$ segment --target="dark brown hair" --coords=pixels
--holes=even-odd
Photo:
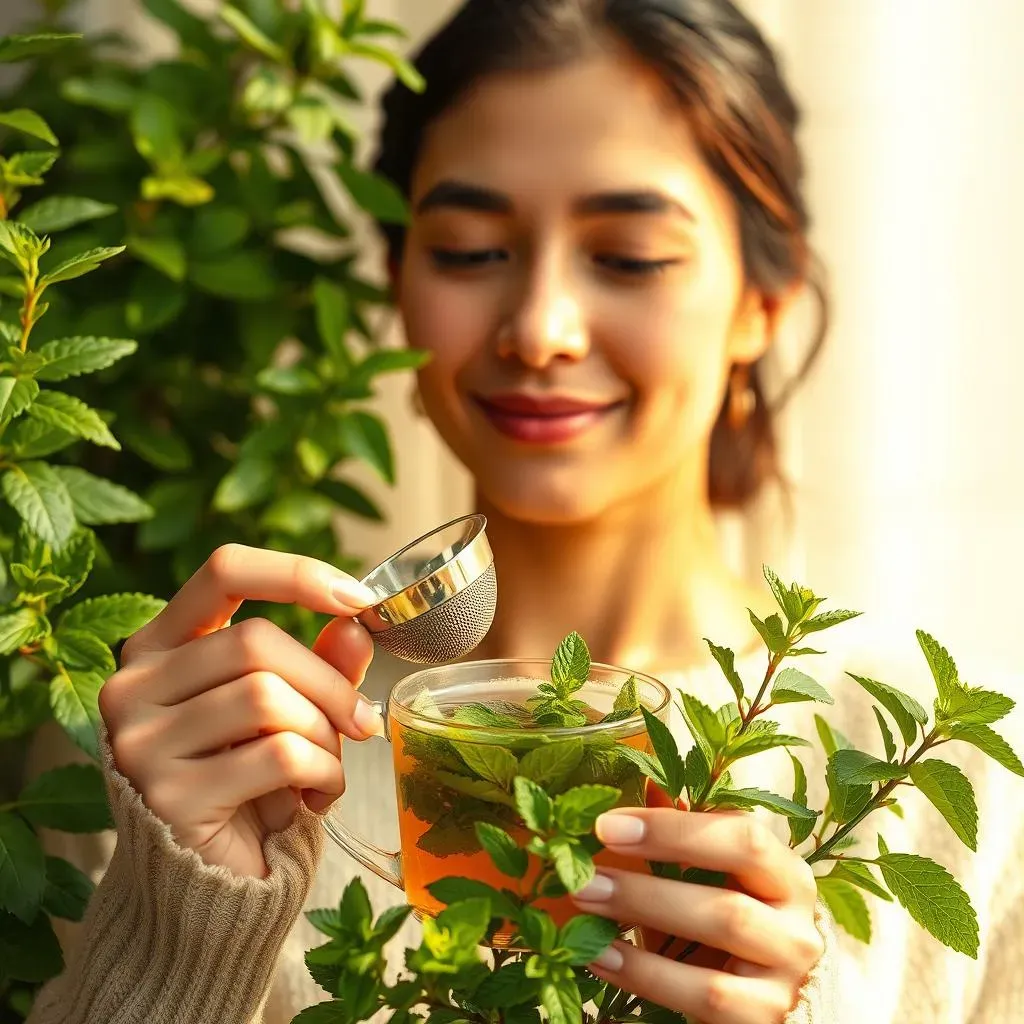
[[[419,95],[397,82],[384,97],[381,141],[375,169],[408,196],[425,129],[481,78],[497,71],[557,67],[588,53],[603,36],[621,41],[660,76],[679,102],[712,169],[730,191],[738,207],[745,272],[748,283],[763,294],[770,309],[792,286],[811,279],[812,269],[807,240],[808,217],[802,193],[803,167],[796,139],[799,111],[782,77],[775,56],[755,26],[728,0],[468,0],[426,44],[414,60],[428,86]],[[821,323],[803,368],[770,408],[764,389],[760,365],[750,367],[749,384],[757,399],[752,413],[739,425],[730,421],[728,395],[712,431],[709,471],[709,496],[715,506],[740,506],[753,497],[767,478],[778,475],[773,415],[805,375],[823,342],[827,317],[825,289],[815,286],[822,308]],[[400,260],[405,238],[402,226],[381,224],[393,262]]]

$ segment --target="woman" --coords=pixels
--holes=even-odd
[[[759,369],[776,323],[810,276],[794,106],[762,37],[726,0],[470,0],[425,48],[417,62],[429,85],[420,98],[397,86],[387,98],[379,169],[405,190],[413,212],[408,230],[387,228],[390,272],[409,343],[433,354],[419,381],[424,408],[476,481],[478,507],[488,515],[501,589],[498,618],[479,656],[547,656],[570,628],[589,637],[596,659],[646,669],[700,693],[722,685],[706,665],[705,635],[744,653],[758,646],[745,609],[765,602],[728,572],[714,540],[713,506],[744,504],[771,471],[772,435]],[[266,1021],[279,1024],[314,997],[297,982],[309,933],[293,930],[302,908],[336,900],[350,868],[336,856],[322,863],[319,818],[343,792],[338,733],[357,741],[381,732],[381,722],[356,690],[371,660],[371,642],[352,617],[370,599],[360,585],[328,566],[285,554],[228,547],[217,551],[157,618],[126,644],[122,668],[100,694],[119,845],[86,922],[80,954],[41,1000],[32,1021],[250,1021],[268,999]],[[708,889],[626,872],[605,872],[577,899],[583,909],[634,919],[717,951],[697,964],[678,963],[617,942],[593,968],[604,978],[708,1024],[827,1023],[851,1011],[833,996],[836,954],[808,866],[769,830],[746,817],[650,810],[601,818],[600,837],[620,852],[728,872],[736,891]],[[876,986],[871,1007],[859,1003],[846,1019],[871,1022],[1009,1021],[1020,935],[1019,833],[979,853],[984,869],[1009,879],[982,911],[988,961],[977,968],[939,950],[896,911],[879,914],[884,940],[849,964],[852,977]],[[294,601],[335,617],[311,652],[266,622],[229,623],[246,599]],[[995,890],[973,869],[935,839],[932,846],[975,894]],[[922,848],[925,824],[908,812],[904,848]],[[346,751],[351,774],[369,815],[367,779]],[[370,685],[387,686],[388,666],[377,662]],[[852,713],[843,731],[872,737]],[[982,799],[1007,799],[993,780]]]

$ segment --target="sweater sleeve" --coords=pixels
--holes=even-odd
[[[815,912],[815,923],[823,939],[825,947],[821,957],[809,975],[801,989],[797,1004],[786,1018],[785,1024],[831,1024],[838,1019],[836,969],[836,943],[833,923],[827,909],[819,902]]]
[[[63,974],[41,990],[27,1024],[220,1024],[258,1022],[283,942],[298,918],[311,886],[324,847],[320,819],[301,805],[289,829],[268,837],[264,850],[270,874],[263,879],[237,877],[225,868],[208,866],[195,852],[178,846],[168,826],[154,816],[115,765],[104,737],[103,762],[118,840],[108,869],[92,897],[75,950]]]

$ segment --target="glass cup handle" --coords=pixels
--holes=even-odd
[[[323,818],[323,824],[326,831],[348,855],[382,879],[400,889],[404,889],[399,851],[386,851],[370,843],[357,833],[348,828],[339,818],[332,814]],[[385,740],[390,743],[390,732],[386,702],[373,702],[373,707],[380,715],[385,724]]]

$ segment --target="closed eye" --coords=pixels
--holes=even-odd
[[[653,276],[682,261],[674,258],[669,259],[653,260],[605,255],[598,255],[593,258],[602,267],[614,273],[633,277]]]
[[[498,249],[476,250],[461,250],[434,248],[429,251],[433,260],[438,267],[450,269],[473,269],[495,263],[508,261],[508,251]]]

